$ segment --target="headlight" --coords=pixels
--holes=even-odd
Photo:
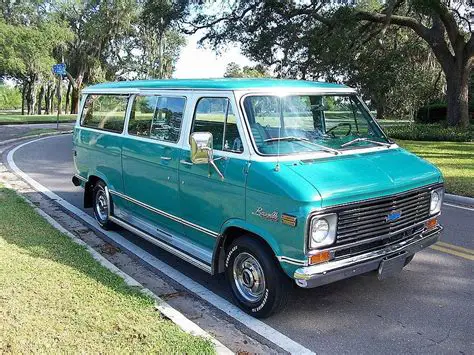
[[[443,201],[444,193],[444,188],[437,188],[431,192],[430,209],[430,215],[433,215],[439,213],[441,209],[441,206]]]
[[[336,237],[337,219],[337,214],[329,214],[325,215],[317,216],[312,217],[310,222],[309,235],[309,246],[311,249],[330,245],[334,243]]]

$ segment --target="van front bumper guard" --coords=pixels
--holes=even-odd
[[[298,268],[294,273],[294,278],[298,286],[305,288],[311,288],[327,284],[347,278],[379,269],[381,262],[392,257],[399,255],[404,254],[408,257],[425,248],[435,243],[438,239],[443,228],[438,225],[434,229],[424,232],[404,241],[390,245],[384,248],[347,258],[331,261],[325,263]]]

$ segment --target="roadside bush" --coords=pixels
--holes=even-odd
[[[21,108],[21,93],[18,88],[5,86],[1,85],[3,86],[0,86],[0,110],[8,110],[17,109]]]
[[[447,112],[447,105],[444,103],[435,103],[437,104],[432,104],[424,106],[418,109],[417,114],[416,112],[415,122],[420,123],[427,123],[425,124],[433,123],[437,123],[446,120]]]
[[[419,108],[414,119],[418,123],[424,123],[428,124],[433,123],[439,123],[445,121],[447,116],[447,104],[442,102],[433,103]],[[469,113],[473,118],[474,112],[474,100],[471,102],[469,102]]]
[[[407,140],[428,141],[443,141],[462,142],[466,142],[474,140],[474,133],[473,129],[469,130],[459,128],[445,127],[439,124],[426,124],[412,123],[409,124],[385,127],[384,129],[390,138]]]

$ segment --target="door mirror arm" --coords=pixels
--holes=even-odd
[[[190,153],[191,157],[190,157],[193,164],[199,164],[208,163],[209,167],[209,176],[211,176],[211,165],[223,181],[224,176],[215,163],[215,161],[226,158],[224,157],[214,159],[213,154],[213,135],[209,132],[196,132],[191,134],[190,139],[191,150]]]

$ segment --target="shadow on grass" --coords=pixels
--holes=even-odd
[[[31,257],[47,259],[75,269],[116,292],[131,297],[138,298],[145,302],[152,304],[153,300],[136,289],[127,285],[122,278],[114,274],[96,261],[83,246],[77,244],[68,237],[55,229],[31,208],[24,200],[8,189],[0,188],[0,236],[8,243],[20,248]]]

